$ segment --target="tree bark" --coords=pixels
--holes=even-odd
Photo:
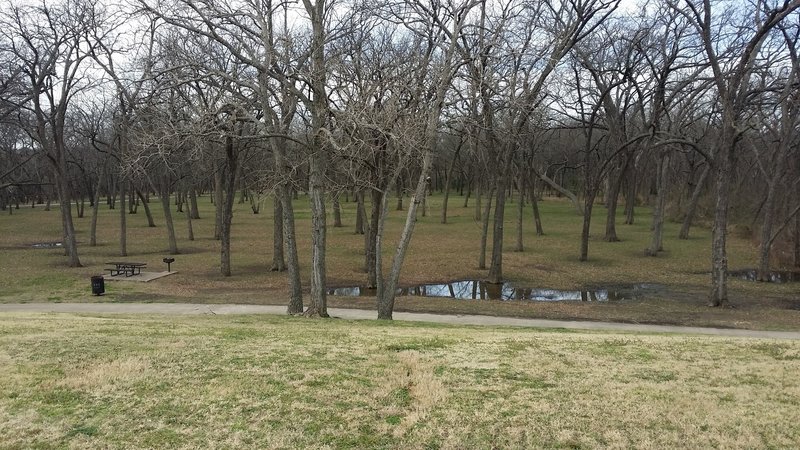
[[[665,152],[662,155],[658,164],[658,186],[657,199],[653,214],[653,220],[651,242],[645,253],[649,256],[657,256],[658,252],[663,251],[663,230],[665,215],[666,202],[668,181],[667,178],[670,158],[669,153]]]
[[[795,216],[794,237],[794,241],[793,262],[795,267],[800,267],[800,214]]]
[[[610,184],[607,196],[607,208],[606,229],[604,239],[607,242],[618,242],[619,240],[616,231],[616,214],[618,203],[618,198],[625,175],[627,171],[628,158],[627,156],[624,164],[615,175],[616,176],[609,175],[609,179],[614,178],[610,183]]]
[[[278,191],[276,190],[273,202],[273,258],[270,270],[273,271],[282,272],[287,270],[287,266],[284,254],[284,245],[283,241],[284,237],[283,223],[284,223],[282,202]]]
[[[543,173],[539,175],[537,172],[537,176],[543,181],[549,185],[554,189],[567,197],[572,203],[576,210],[579,215],[583,215],[584,212],[577,197],[570,191],[560,185]]]
[[[191,218],[199,220],[200,218],[198,206],[197,195],[196,189],[194,185],[189,185],[189,198],[190,202]]]
[[[120,225],[120,256],[124,257],[127,256],[127,228],[126,217],[128,212],[125,205],[126,199],[126,194],[125,187],[126,181],[121,175],[119,182],[120,205],[119,209]]]
[[[724,123],[732,124],[722,130],[721,144],[719,147],[716,174],[716,198],[714,212],[714,220],[712,228],[712,260],[711,289],[709,305],[715,307],[726,306],[728,302],[727,284],[728,270],[728,261],[726,245],[727,239],[727,228],[730,190],[735,142],[736,131],[733,126],[734,121],[730,119]]]
[[[486,252],[488,237],[488,228],[491,208],[494,195],[494,188],[492,188],[488,194],[486,204],[481,216],[481,238],[478,265],[478,269],[486,269]]]
[[[514,249],[515,252],[520,252],[524,251],[523,238],[524,200],[523,202],[525,179],[520,169],[518,179],[518,184],[519,200],[517,204],[517,213],[516,236],[516,241]]]
[[[174,255],[179,254],[173,220],[170,205],[170,191],[168,182],[164,179],[164,185],[161,190],[161,200],[168,237],[169,247],[169,254]]]
[[[222,185],[223,183],[222,178],[222,168],[217,161],[213,164],[214,178],[214,189],[213,200],[215,208],[215,217],[214,240],[220,240],[221,236],[222,218],[223,189]]]
[[[148,223],[148,227],[156,227],[149,204],[149,203],[140,190],[136,189],[136,194],[139,198],[145,211],[145,213]]]
[[[509,148],[506,148],[503,157],[502,171],[499,175],[497,180],[496,201],[494,213],[493,232],[492,253],[487,282],[494,284],[499,284],[503,282],[502,265],[502,257],[504,234],[504,219],[506,192],[509,184],[508,177],[503,175],[509,173],[511,166],[513,149],[510,148],[511,144],[507,144]]]
[[[337,228],[342,227],[341,208],[339,198],[339,194],[337,191],[333,196],[333,203],[334,223],[333,227]]]
[[[385,196],[383,192],[374,188],[371,192],[371,208],[370,221],[367,233],[366,248],[365,257],[367,277],[367,288],[372,289],[377,288],[378,279],[377,256],[378,247],[377,246],[378,237],[377,235],[380,224],[383,200]]]
[[[703,191],[706,180],[710,172],[710,165],[706,165],[695,186],[681,227],[678,238],[685,240],[689,238],[689,231],[695,215],[700,196]]]
[[[237,144],[233,142],[233,137],[226,138],[225,150],[227,167],[223,181],[223,203],[217,207],[222,211],[221,217],[220,236],[221,240],[220,253],[221,262],[220,269],[222,275],[227,277],[231,275],[231,232],[233,212],[233,207],[236,195],[236,186],[237,176],[239,172]]]
[[[100,170],[97,183],[94,191],[94,195],[92,209],[92,214],[90,228],[90,246],[95,247],[97,244],[96,234],[97,226],[97,222],[99,211],[100,186],[105,174],[106,164],[103,164],[103,166]]]
[[[530,193],[531,201],[537,236],[543,236],[544,233],[541,220],[540,213],[538,206],[538,201],[536,196],[535,187],[535,181],[532,181],[530,188]]]
[[[356,217],[355,222],[355,234],[365,234],[364,227],[365,208],[364,201],[364,195],[363,190],[359,190],[355,195],[357,203]]]
[[[441,219],[442,224],[447,224],[447,212],[450,190],[451,180],[453,171],[459,155],[461,148],[463,145],[463,138],[459,144],[449,165],[446,173],[444,187],[444,193],[442,206]]]
[[[581,238],[580,254],[579,261],[584,262],[588,261],[588,250],[590,233],[591,217],[594,203],[597,193],[597,188],[591,188],[587,193],[584,205],[584,210],[582,231]]]

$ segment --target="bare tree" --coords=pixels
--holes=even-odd
[[[43,151],[52,167],[61,211],[65,251],[69,257],[68,266],[80,267],[73,220],[65,132],[70,103],[80,92],[92,85],[82,69],[91,49],[83,38],[98,26],[101,17],[91,2],[76,2],[43,3],[35,5],[17,5],[11,4],[4,8],[0,20],[0,35],[7,44],[2,47],[3,59],[8,60],[10,55],[17,63],[16,67],[25,86],[20,96],[13,100],[19,124]]]
[[[711,290],[709,298],[710,306],[725,306],[728,302],[727,282],[728,272],[727,239],[728,212],[730,201],[730,191],[734,162],[742,132],[747,128],[744,115],[750,96],[750,82],[757,65],[762,44],[773,29],[787,17],[800,7],[800,0],[782,0],[740,4],[726,3],[727,8],[740,9],[738,14],[723,13],[718,3],[713,9],[711,0],[684,0],[685,7],[674,6],[691,22],[696,34],[700,37],[718,95],[721,116],[720,131],[715,147],[714,169],[716,192],[712,233],[712,259]],[[725,39],[718,33],[733,32],[734,39]]]

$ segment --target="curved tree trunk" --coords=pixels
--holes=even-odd
[[[575,194],[560,185],[550,178],[545,174],[538,174],[537,172],[537,176],[543,181],[549,185],[554,189],[567,197],[571,202],[579,215],[583,215],[585,213],[581,207],[580,202]]]
[[[535,181],[530,182],[530,195],[534,218],[537,236],[544,236],[543,228],[541,220],[540,213],[538,206],[538,201],[536,196],[535,187]]]
[[[149,203],[140,190],[136,189],[136,194],[139,198],[142,205],[145,211],[145,213],[148,223],[148,227],[156,227],[149,204]]]

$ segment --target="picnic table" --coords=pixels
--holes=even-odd
[[[109,272],[110,272],[110,276],[124,275],[128,277],[141,274],[141,269],[147,265],[146,263],[135,262],[119,261],[114,261],[110,262],[106,262],[107,265],[112,265],[116,267],[104,269]]]

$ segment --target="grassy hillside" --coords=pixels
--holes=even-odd
[[[321,321],[275,316],[127,317],[3,314],[0,323],[0,448],[579,448],[633,447],[638,448],[791,448],[800,440],[796,419],[800,398],[800,343],[793,341],[525,330],[508,328],[456,327],[403,323]]]

